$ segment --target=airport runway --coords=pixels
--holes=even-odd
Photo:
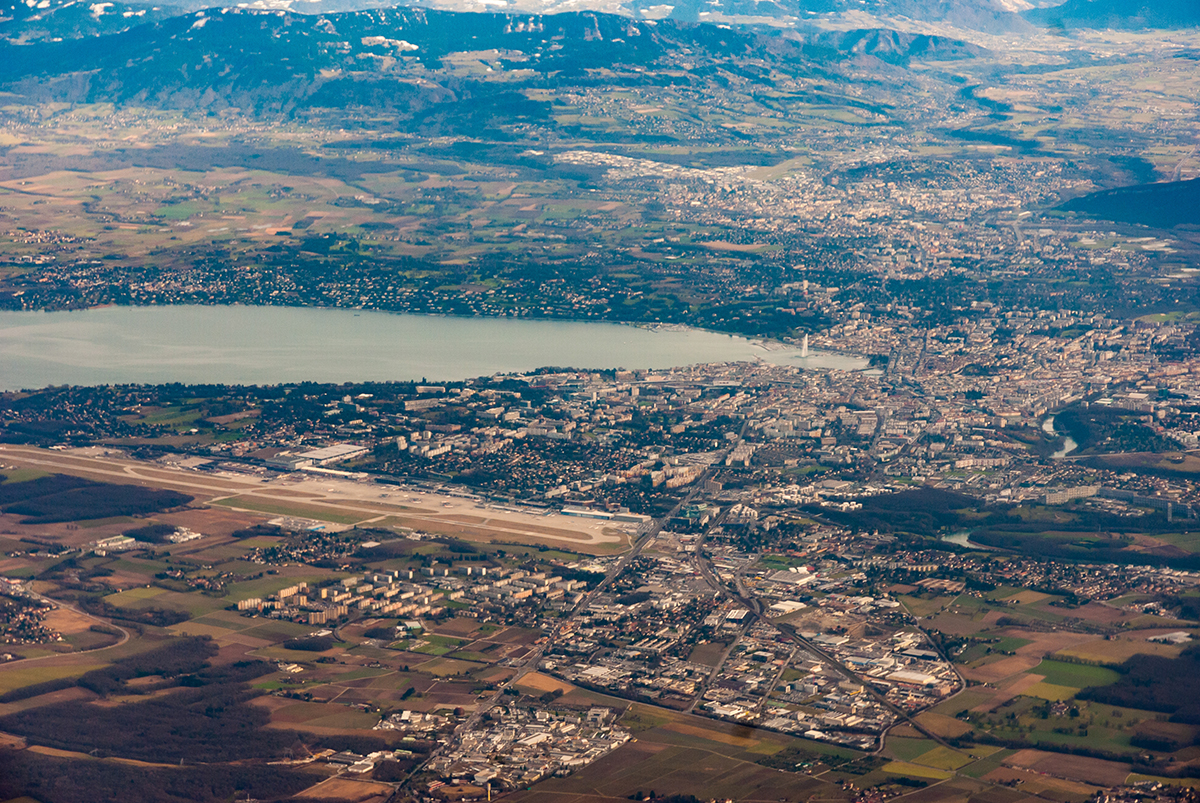
[[[62,451],[15,445],[0,445],[0,462],[110,482],[129,483],[187,492],[200,502],[270,516],[290,516],[343,525],[400,527],[475,540],[521,540],[607,553],[632,541],[635,525],[615,525],[611,522],[562,515],[559,511],[522,510],[509,505],[495,505],[469,497],[468,489],[453,495],[359,480],[300,472],[262,479],[227,472],[211,473],[165,466],[112,455],[97,447]]]

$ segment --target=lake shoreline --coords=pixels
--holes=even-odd
[[[623,324],[604,321],[432,315],[348,308],[277,305],[195,305],[106,306],[64,311],[0,311],[0,356],[5,364],[0,389],[11,390],[59,385],[190,383],[277,384],[293,382],[454,381],[502,373],[521,373],[552,366],[585,370],[661,370],[699,364],[758,361],[807,369],[859,371],[869,367],[867,358],[816,350],[801,359],[799,348],[786,343],[674,325]]]

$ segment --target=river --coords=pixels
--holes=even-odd
[[[972,549],[988,551],[993,551],[994,548],[973,542],[970,538],[970,531],[961,531],[954,533],[942,536],[940,540],[949,543]]]
[[[304,381],[331,382],[428,380],[446,381],[547,367],[661,369],[695,364],[761,359],[775,364],[847,370],[867,369],[866,358],[817,351],[802,359],[799,349],[685,327],[648,328],[610,323],[429,316],[326,308],[182,305],[142,307],[109,307],[67,312],[0,312],[0,391],[65,384],[180,383],[262,384]]]
[[[1073,451],[1078,448],[1078,444],[1068,435],[1064,435],[1064,447],[1051,454],[1051,458],[1056,459],[1063,458]],[[1050,415],[1043,423],[1042,430],[1048,434],[1056,436],[1060,434],[1055,430],[1054,425],[1055,417]]]

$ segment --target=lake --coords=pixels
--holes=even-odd
[[[799,350],[716,333],[679,327],[648,328],[600,322],[541,321],[500,318],[462,318],[320,308],[182,305],[141,307],[109,307],[67,312],[0,312],[0,390],[10,390],[66,384],[79,385],[180,382],[185,383],[264,384],[304,381],[329,382],[429,380],[446,381],[547,367],[660,369],[694,364],[762,359],[777,364],[814,368],[865,370],[867,359],[817,351],[802,359]]]

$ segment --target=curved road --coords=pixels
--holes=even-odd
[[[112,644],[85,650],[42,656],[34,658],[26,658],[0,665],[0,675],[8,666],[24,666],[31,663],[57,659],[65,659],[76,656],[94,653],[115,648],[128,642],[131,637],[130,631],[112,622],[88,613],[75,607],[29,590],[31,596],[55,606],[119,631],[121,635],[118,641]]]

